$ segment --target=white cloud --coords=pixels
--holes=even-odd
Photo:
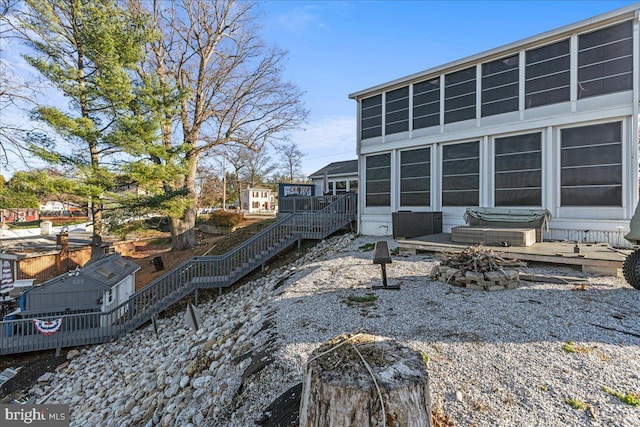
[[[291,141],[295,142],[305,154],[302,160],[302,169],[306,176],[332,162],[356,159],[356,122],[355,117],[337,117],[323,118],[309,123],[304,130],[293,132],[290,136]]]
[[[282,28],[294,33],[299,34],[309,29],[324,28],[324,24],[321,19],[318,8],[312,5],[307,5],[309,6],[297,7],[278,16],[276,20],[279,25]]]

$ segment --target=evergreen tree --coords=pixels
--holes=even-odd
[[[149,131],[131,112],[131,105],[136,95],[131,72],[143,54],[143,46],[151,36],[142,14],[131,15],[113,0],[25,0],[24,7],[17,12],[15,29],[30,47],[32,54],[23,56],[42,76],[70,102],[67,108],[54,105],[39,105],[32,114],[56,132],[54,137],[42,134],[32,135],[29,148],[45,161],[67,167],[82,184],[75,187],[75,191],[90,199],[94,222],[94,234],[99,240],[103,232],[102,209],[105,197],[115,186],[114,174],[124,146],[135,143],[139,135]]]

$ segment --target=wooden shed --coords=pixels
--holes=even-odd
[[[117,253],[110,253],[90,262],[82,268],[77,269],[52,279],[23,293],[19,300],[21,317],[27,317],[46,316],[93,312],[108,312],[128,300],[135,290],[135,274],[141,267],[125,259]],[[125,305],[122,315],[127,310]]]

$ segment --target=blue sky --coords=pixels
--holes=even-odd
[[[331,162],[356,158],[356,102],[348,98],[348,94],[459,59],[629,5],[632,1],[310,1],[268,0],[258,4],[264,15],[263,37],[267,41],[289,51],[286,77],[305,91],[304,101],[310,112],[306,130],[294,133],[293,138],[307,155],[303,159],[303,172],[310,174]]]
[[[285,77],[305,92],[303,100],[310,113],[305,129],[293,133],[291,137],[305,153],[302,170],[307,175],[334,161],[356,159],[356,102],[347,98],[348,94],[433,67],[626,6],[635,2],[629,1],[355,1],[314,1],[269,0],[258,3],[264,41],[289,51]],[[7,58],[17,58],[16,51],[3,46]],[[0,111],[0,125],[8,120],[10,114]],[[3,175],[10,176],[13,170],[2,170]]]

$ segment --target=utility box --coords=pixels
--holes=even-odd
[[[52,222],[50,221],[42,221],[40,224],[40,234],[43,235],[50,235],[52,231]]]
[[[411,238],[428,235],[442,233],[442,212],[423,212],[400,211],[392,213],[393,233],[393,238]]]

